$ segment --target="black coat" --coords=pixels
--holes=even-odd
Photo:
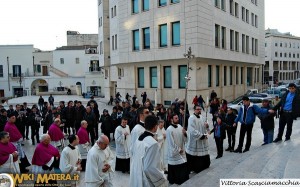
[[[111,133],[113,131],[113,127],[112,120],[111,116],[109,114],[107,115],[101,115],[100,121],[102,124],[101,123],[101,128],[102,132],[107,132]]]
[[[225,119],[225,121],[224,121],[226,124],[226,130],[231,133],[235,133],[237,128],[237,126],[233,127],[234,121],[236,117],[237,116],[233,113],[231,114],[226,114]]]
[[[295,118],[300,117],[300,94],[298,90],[297,90],[295,94],[295,96],[292,103],[292,115],[294,119],[297,119]],[[287,96],[289,92],[288,90],[282,97],[280,101],[280,102],[272,109],[276,111],[277,110],[280,108],[281,108],[280,114],[281,113],[283,112],[283,110],[286,100]]]
[[[269,130],[274,129],[275,125],[274,116],[275,118],[275,113],[271,114],[269,113],[267,114],[258,114],[258,117],[261,121],[261,128],[265,130]],[[269,110],[272,107],[261,107]]]

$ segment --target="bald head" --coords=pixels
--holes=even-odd
[[[102,150],[106,149],[107,145],[108,147],[109,141],[109,140],[107,136],[106,135],[102,135],[98,138],[97,143],[101,150],[102,148]]]

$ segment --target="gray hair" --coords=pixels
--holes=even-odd
[[[158,124],[163,123],[165,123],[165,121],[161,119],[159,121],[158,119]]]
[[[50,135],[46,134],[42,134],[40,137],[40,142],[42,142]]]
[[[103,135],[105,134],[101,134],[96,142],[99,143],[103,143]]]
[[[81,123],[82,126],[85,122],[86,123],[88,122],[86,120],[82,120]]]

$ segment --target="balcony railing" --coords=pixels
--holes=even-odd
[[[96,48],[90,48],[85,50],[85,54],[97,54],[98,52]]]
[[[100,72],[101,70],[101,68],[99,67],[89,67],[89,72]]]

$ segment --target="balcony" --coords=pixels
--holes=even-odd
[[[98,73],[96,72],[101,72],[101,67],[89,67],[89,72],[93,72]]]
[[[97,48],[89,48],[85,50],[85,54],[98,54]]]

